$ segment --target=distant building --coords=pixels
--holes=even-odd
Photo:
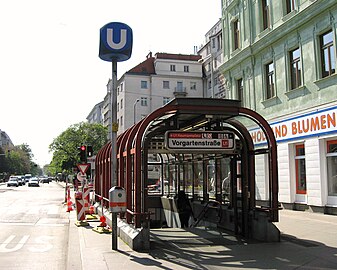
[[[198,54],[203,58],[199,60],[203,65],[204,76],[203,81],[203,86],[204,92],[203,96],[209,98],[226,98],[227,94],[226,93],[226,89],[223,83],[223,77],[219,69],[223,62],[223,46],[222,27],[222,23],[221,19],[205,34],[205,44],[198,49]]]
[[[280,1],[244,1],[223,1],[223,63],[219,68],[228,89],[228,98],[241,100],[243,105],[261,114],[273,127],[278,143],[279,199],[285,207],[296,209],[307,209],[329,213],[337,213],[337,143],[337,81],[336,66],[337,0],[313,1],[288,0]],[[262,188],[268,183],[263,183],[268,156],[266,155],[256,164],[257,180],[257,199],[268,199],[267,189]],[[255,145],[266,143],[259,129],[251,129],[251,134]]]
[[[86,118],[89,123],[98,123],[103,124],[103,119],[102,115],[103,111],[103,107],[104,101],[102,101],[95,105],[87,117],[88,118]]]
[[[5,132],[0,129],[0,147],[13,147],[14,145],[11,140],[9,136]]]
[[[117,87],[117,119],[119,127],[118,134],[122,133],[128,128],[158,108],[164,105],[176,97],[203,97],[202,63],[200,62],[201,56],[197,55],[172,54],[166,53],[156,53],[154,57],[150,52],[143,62],[128,71],[118,80]],[[108,126],[110,114],[109,111],[109,94],[104,99],[103,111],[104,119],[104,125]],[[108,92],[112,88],[110,79],[107,86]]]

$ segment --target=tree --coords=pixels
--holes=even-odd
[[[32,152],[28,144],[22,144],[15,146],[7,146],[3,149],[2,147],[0,151],[1,152],[0,161],[1,161],[0,172],[5,173],[7,176],[12,174],[19,175],[23,175],[29,173],[36,175],[40,174],[41,170],[32,160],[33,156]]]
[[[53,141],[49,146],[49,150],[53,152],[53,156],[51,164],[49,166],[49,171],[54,174],[55,174],[64,170],[71,172],[72,168],[76,166],[79,162],[78,147],[82,145],[92,145],[95,155],[99,149],[107,143],[107,128],[100,124],[94,123],[81,122],[71,126],[57,137]]]

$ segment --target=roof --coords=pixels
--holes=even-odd
[[[154,57],[153,57],[151,52],[147,55],[147,59],[139,64],[128,71],[125,73],[130,74],[136,74],[145,75],[156,74],[155,71],[154,63],[156,59],[167,59],[171,60],[190,61],[195,61],[197,62],[202,57],[199,55],[194,55],[180,54],[160,53],[156,53]]]

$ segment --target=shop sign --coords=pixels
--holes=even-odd
[[[337,121],[336,117],[337,113],[337,107],[322,110],[318,110],[314,112],[305,114],[282,121],[271,123],[270,125],[278,142],[282,142],[286,141],[295,140],[308,137],[328,134],[337,133]],[[254,144],[261,144],[266,143],[266,138],[264,132],[260,129],[251,129],[250,133],[253,140]]]

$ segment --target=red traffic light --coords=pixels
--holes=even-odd
[[[81,151],[85,151],[86,150],[86,146],[84,145],[83,144],[80,148]]]

